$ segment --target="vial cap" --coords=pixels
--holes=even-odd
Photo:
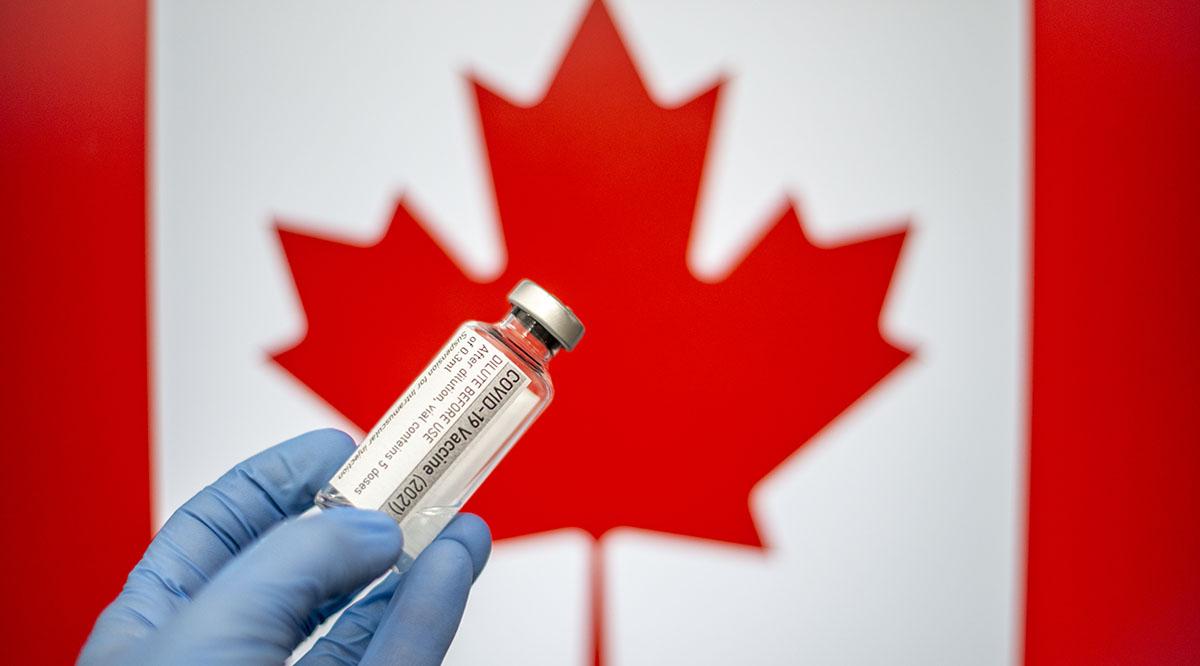
[[[528,279],[522,279],[508,295],[508,301],[528,314],[535,320],[568,351],[572,351],[583,335],[584,326],[571,310],[558,299],[533,281]]]

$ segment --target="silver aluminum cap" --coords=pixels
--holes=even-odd
[[[545,328],[548,333],[561,343],[564,349],[571,352],[584,334],[584,326],[571,310],[554,296],[530,279],[522,279],[508,295],[508,302],[524,311]]]

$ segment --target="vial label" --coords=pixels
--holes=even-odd
[[[331,485],[355,506],[385,511],[398,520],[407,514],[474,440],[478,440],[529,384],[529,377],[488,339],[465,326],[457,331],[450,341],[368,434],[354,453],[330,481]]]

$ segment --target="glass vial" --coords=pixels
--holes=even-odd
[[[349,506],[385,511],[399,523],[404,536],[404,553],[395,568],[402,573],[440,533],[528,427],[552,400],[553,388],[546,365],[560,349],[572,350],[583,335],[584,326],[568,307],[531,280],[522,280],[507,297],[512,307],[508,316],[496,324],[468,321],[461,326],[430,363],[368,433],[345,464],[315,497],[318,507]]]

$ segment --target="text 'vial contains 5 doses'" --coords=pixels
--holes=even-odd
[[[440,533],[528,427],[551,401],[554,389],[546,366],[559,349],[573,350],[585,329],[573,312],[548,292],[530,280],[522,280],[507,297],[512,307],[508,316],[496,324],[466,321],[373,428],[315,499],[318,507],[347,506],[385,511],[399,523],[404,537],[404,551],[396,567],[402,573]]]

